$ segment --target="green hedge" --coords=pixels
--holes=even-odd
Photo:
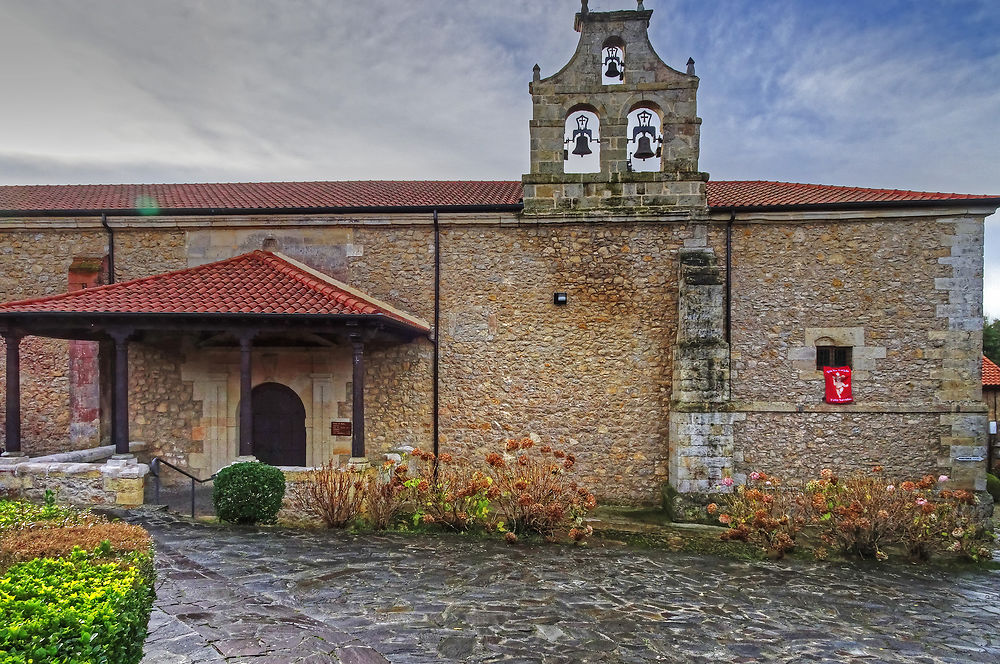
[[[85,552],[77,550],[67,560],[39,558],[12,566],[0,582],[0,664],[136,664],[140,662],[154,595],[152,562],[149,554],[135,554],[119,563],[99,563],[91,561]]]
[[[1000,503],[1000,478],[993,474],[987,472],[986,479],[987,479],[986,488],[987,492],[990,493],[993,498],[995,503]]]
[[[234,523],[249,524],[274,522],[281,507],[285,491],[285,475],[276,467],[259,462],[240,462],[221,469],[215,477],[213,491],[213,501],[217,516],[222,520]]]

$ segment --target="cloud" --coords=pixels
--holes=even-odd
[[[572,24],[579,0],[509,0],[505,2],[272,0],[154,1],[0,0],[0,61],[20,64],[0,69],[5,102],[0,111],[0,180],[7,182],[481,178],[516,179],[527,169],[530,69],[537,61],[546,77],[564,65],[577,46]],[[844,2],[645,0],[652,10],[651,42],[667,63],[679,68],[693,55],[701,78],[702,167],[718,179],[748,178],[1000,194],[1000,114],[999,10],[990,0]],[[1000,316],[1000,231],[991,219],[987,237],[987,310]],[[632,0],[591,0],[593,11],[634,7]]]

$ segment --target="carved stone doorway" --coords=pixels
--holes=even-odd
[[[262,462],[279,466],[306,466],[306,445],[305,408],[300,398],[292,389],[279,383],[262,383],[254,388],[251,392],[253,420],[253,445],[254,455]]]

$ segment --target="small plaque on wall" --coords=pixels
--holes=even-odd
[[[352,423],[349,421],[333,421],[331,424],[331,436],[352,436]]]

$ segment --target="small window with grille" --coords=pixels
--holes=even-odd
[[[821,370],[825,367],[852,367],[852,347],[848,346],[816,346],[816,369]]]

